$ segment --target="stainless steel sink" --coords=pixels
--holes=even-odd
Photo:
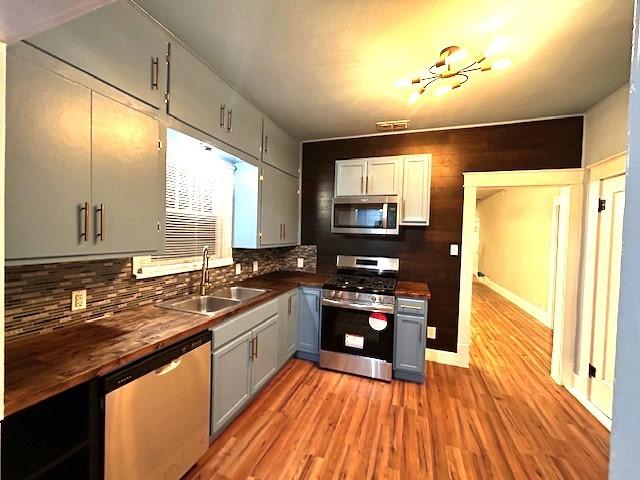
[[[206,295],[204,296],[199,296],[177,299],[159,304],[156,306],[163,308],[205,315],[211,315],[225,308],[233,306],[241,303],[240,300],[228,298],[221,298],[210,295]]]
[[[255,297],[263,294],[268,291],[264,289],[242,287],[236,286],[231,286],[229,287],[223,287],[212,291],[209,295],[213,297],[236,300],[241,301],[245,301]]]

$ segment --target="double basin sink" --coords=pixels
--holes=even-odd
[[[200,296],[192,296],[184,297],[161,303],[156,306],[163,308],[204,315],[211,315],[223,309],[237,305],[267,292],[269,290],[234,286],[217,289],[206,295]]]

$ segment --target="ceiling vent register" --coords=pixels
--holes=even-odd
[[[408,128],[409,120],[398,120],[394,121],[386,121],[376,122],[377,130],[381,132],[385,132],[401,130],[405,130]]]

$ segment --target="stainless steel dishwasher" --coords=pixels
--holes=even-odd
[[[209,446],[211,359],[211,332],[205,332],[161,351],[105,377],[104,390],[104,478],[108,480],[147,479],[177,480],[188,471],[205,452]]]

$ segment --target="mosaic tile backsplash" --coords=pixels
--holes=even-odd
[[[199,271],[138,280],[132,276],[132,258],[119,259],[61,263],[41,265],[6,267],[5,272],[5,339],[9,341],[101,318],[128,309],[151,304],[179,296],[196,292],[200,278]],[[235,275],[235,265],[210,269],[210,281],[214,284],[220,286],[247,279],[254,276],[281,270],[315,272],[317,256],[316,246],[300,246],[258,250],[233,249],[234,262],[242,264],[242,274]],[[87,309],[71,313],[70,306],[71,291],[87,289]],[[252,263],[255,259],[260,263],[258,272],[252,272]],[[304,258],[304,268],[297,268],[298,257]]]

